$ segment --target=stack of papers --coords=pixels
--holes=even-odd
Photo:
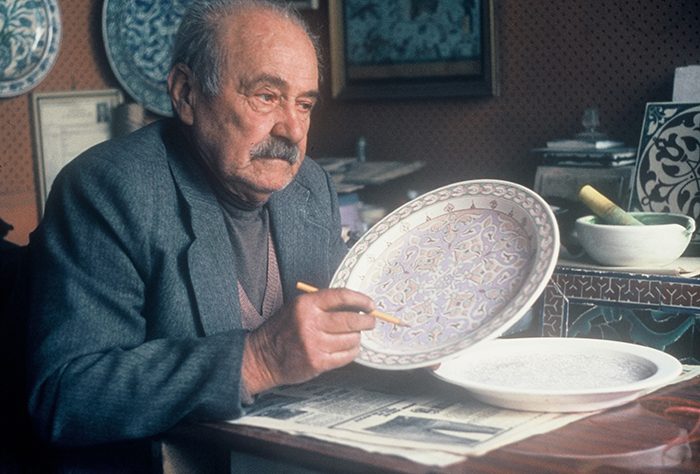
[[[563,148],[550,147],[533,149],[533,151],[539,154],[541,158],[541,164],[546,165],[583,166],[613,167],[630,165],[636,163],[636,149],[629,147],[616,147],[606,148]]]
[[[367,185],[377,185],[414,172],[425,166],[425,162],[421,161],[410,162],[390,161],[367,161],[361,162],[354,158],[320,158],[314,160],[319,164],[330,174],[339,193],[353,192]]]
[[[554,150],[595,150],[606,149],[624,146],[624,143],[618,141],[608,140],[592,140],[570,139],[560,139],[547,142],[547,148]]]
[[[566,139],[561,140],[552,140],[547,142],[547,148],[554,150],[602,150],[624,146],[624,143],[612,140],[588,140]]]

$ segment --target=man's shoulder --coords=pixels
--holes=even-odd
[[[98,144],[81,153],[64,167],[61,174],[74,175],[91,175],[100,174],[127,175],[135,177],[147,175],[155,172],[159,169],[167,171],[167,148],[166,141],[168,125],[160,121],[148,125],[126,136],[111,139]]]
[[[155,160],[166,155],[166,138],[171,125],[164,121],[158,121],[143,127],[128,135],[105,141],[87,150],[80,157],[86,155],[95,159],[103,159],[115,161],[117,165],[129,162]]]
[[[170,169],[168,162],[167,124],[158,122],[146,126],[126,136],[111,139],[94,146],[85,151],[65,165],[58,175],[52,186],[57,192],[102,197],[112,199],[119,195],[134,201],[143,200],[144,196],[155,193],[169,183]]]

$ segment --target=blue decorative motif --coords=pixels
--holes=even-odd
[[[346,49],[348,64],[355,65],[422,63],[428,61],[452,61],[468,59],[478,59],[481,54],[481,1],[448,0],[428,2],[387,2],[383,0],[353,0],[343,2],[346,25]]]
[[[631,206],[633,210],[682,213],[698,219],[700,214],[700,104],[668,103],[648,103],[640,141]],[[692,240],[699,241],[697,232]]]
[[[584,311],[574,319],[569,328],[569,337],[596,337],[604,339],[638,343],[650,347],[663,350],[675,343],[690,330],[695,326],[695,316],[691,313],[685,314],[676,312],[670,313],[662,311],[622,308],[603,306],[592,306]]]
[[[687,363],[697,364],[700,357],[700,284],[696,278],[683,278],[664,275],[648,275],[564,267],[558,267],[544,291],[541,309],[541,335],[560,337],[585,337],[632,342],[656,348],[672,354]]]
[[[568,337],[584,337],[635,343],[665,351],[690,360],[698,355],[693,353],[693,332],[697,330],[697,317],[694,313],[670,312],[642,309],[622,308],[610,306],[593,306],[586,309],[576,316],[574,314],[579,306],[585,307],[589,306],[576,304],[570,307],[570,316],[573,320],[568,331]]]
[[[60,16],[57,0],[3,0],[0,4],[0,97],[11,97],[25,93],[40,83],[50,71],[56,61],[61,37],[61,27]]]
[[[154,0],[150,1],[126,0],[105,0],[103,11],[103,34],[108,60],[115,75],[128,94],[150,111],[166,116],[172,116],[171,104],[167,91],[167,81],[174,38],[187,4],[187,0]]]

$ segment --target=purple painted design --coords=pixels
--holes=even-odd
[[[520,319],[544,288],[554,268],[559,244],[556,222],[549,206],[531,190],[512,183],[490,180],[457,183],[435,190],[406,204],[384,218],[359,240],[338,269],[330,286],[344,286],[370,294],[381,310],[397,315],[413,326],[404,328],[380,322],[374,331],[363,334],[362,347],[358,362],[378,368],[405,369],[433,364],[480,341],[499,335]]]

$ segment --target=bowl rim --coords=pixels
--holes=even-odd
[[[662,214],[676,217],[686,222],[684,227],[691,232],[695,232],[696,223],[694,217],[681,213],[665,212],[643,211],[629,211],[628,213],[633,216],[654,215]],[[587,214],[576,219],[576,225],[585,226],[593,228],[609,228],[613,227],[620,228],[633,228],[638,226],[613,225],[594,222],[590,222],[591,219],[600,218],[594,214]],[[670,222],[669,223],[657,224],[649,224],[647,227],[659,228],[672,225],[681,225],[680,223]]]

